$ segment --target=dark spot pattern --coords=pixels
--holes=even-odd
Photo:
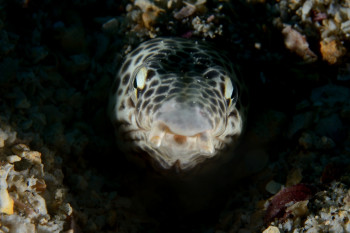
[[[156,47],[158,45],[155,43],[153,43],[148,45],[144,48],[147,49],[148,49]]]
[[[209,95],[207,93],[203,92],[202,93],[203,98],[207,99],[208,97],[209,99]]]
[[[222,98],[223,96],[222,92],[221,94],[217,89],[214,89],[214,92],[215,94],[218,98]]]
[[[140,62],[143,57],[143,55],[139,55],[137,59],[135,60],[134,65],[136,65]]]
[[[146,91],[144,95],[144,98],[148,98],[154,93],[154,89],[150,89]]]
[[[167,55],[172,53],[172,50],[166,49],[162,49],[164,50],[160,50],[159,53],[161,53]]]
[[[185,83],[181,82],[175,82],[173,85],[173,87],[183,88],[187,85]]]
[[[232,111],[229,115],[229,117],[231,117],[238,118],[238,114],[237,110]]]
[[[210,71],[205,74],[205,77],[209,79],[213,79],[219,76],[219,73],[217,71],[213,70]]]
[[[140,108],[142,104],[142,100],[139,100],[136,105],[136,108],[139,109],[140,109]]]
[[[176,97],[176,102],[180,103],[184,103],[186,101],[186,97],[184,96],[180,96]]]
[[[210,102],[215,106],[219,104],[218,103],[216,99],[214,98],[209,98]]]
[[[146,108],[150,102],[149,98],[148,100],[144,101],[142,105],[142,109]]]
[[[133,108],[135,108],[135,104],[130,97],[128,100],[128,107]]]
[[[175,63],[179,63],[184,59],[180,57],[175,55],[170,55],[168,58],[169,61]]]
[[[159,81],[157,80],[153,80],[150,84],[149,88],[150,86],[150,88],[158,85],[159,83]]]
[[[171,89],[168,93],[170,95],[178,93],[180,93],[182,89],[180,88],[175,88]]]
[[[197,49],[189,47],[187,47],[182,50],[186,53],[193,53],[199,51]]]
[[[217,83],[213,80],[209,80],[207,83],[210,85],[208,86],[215,87]]]
[[[130,57],[134,57],[135,55],[140,53],[141,49],[142,51],[143,49],[144,48],[140,47],[136,49],[130,54]]]
[[[224,105],[220,100],[219,102],[219,106],[222,113],[222,115],[225,111],[226,110]]]
[[[156,93],[157,94],[161,94],[165,93],[169,90],[169,86],[161,86],[157,88]]]
[[[217,108],[213,105],[210,105],[210,107],[215,114],[217,112]]]
[[[160,109],[161,105],[159,104],[155,104],[153,108],[154,113],[155,112],[159,109]]]
[[[150,80],[151,79],[156,75],[156,72],[153,70],[148,70],[147,72],[146,79]]]
[[[119,89],[117,95],[120,96],[123,94],[123,89]]]
[[[156,103],[158,103],[165,99],[167,97],[164,95],[160,95],[162,96],[157,96],[152,100]]]
[[[122,73],[126,72],[126,71],[129,67],[132,60],[130,59],[131,60],[127,60],[123,65],[121,71]]]
[[[128,73],[126,74],[125,74],[122,80],[122,84],[125,85],[127,85],[129,81],[130,77],[130,74]]]
[[[143,58],[143,62],[148,61],[146,60],[153,56],[153,54],[149,54]]]

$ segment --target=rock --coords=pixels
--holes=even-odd
[[[115,18],[111,18],[113,19],[110,19],[102,25],[102,30],[105,32],[110,34],[114,34],[118,32],[120,24],[119,23],[117,19]]]
[[[265,187],[266,191],[267,191],[272,194],[275,194],[281,189],[282,185],[283,184],[278,183],[273,180],[271,180],[271,181],[267,183]]]
[[[14,202],[12,198],[10,197],[7,189],[8,187],[7,181],[6,181],[8,174],[13,167],[13,165],[8,164],[4,166],[1,166],[0,169],[0,213],[2,213],[10,215],[14,213]]]
[[[29,55],[31,59],[34,62],[32,63],[37,63],[41,61],[47,57],[49,53],[47,49],[45,47],[41,46],[36,46],[38,47],[33,47],[30,51],[30,55]]]
[[[321,136],[325,136],[329,137],[335,141],[336,142],[343,139],[345,137],[343,125],[337,113],[335,113],[327,117],[320,119],[315,128],[317,133]]]
[[[263,231],[263,233],[280,233],[280,231],[277,227],[273,226],[269,226],[268,228]]]
[[[288,138],[292,138],[296,133],[303,129],[309,128],[312,124],[314,120],[315,116],[315,114],[311,111],[307,111],[309,112],[304,112],[293,116],[293,118],[292,122],[289,126],[288,133]]]
[[[314,52],[310,50],[309,45],[307,41],[305,36],[300,33],[289,25],[284,25],[284,29],[283,27],[282,33],[284,36],[285,40],[284,40],[286,48],[295,53],[301,57],[307,62],[313,62],[317,60],[317,56]]]
[[[333,64],[337,63],[338,62],[340,57],[341,57],[345,54],[346,50],[344,46],[339,43],[338,41],[334,40],[330,41],[321,41],[320,44],[320,49],[322,56],[323,60],[326,60],[328,63]]]
[[[350,89],[346,87],[330,84],[316,88],[313,89],[311,95],[310,99],[315,107],[315,105],[323,105],[327,106],[332,107],[336,104],[343,104],[347,102],[349,100],[350,96]]]
[[[83,27],[79,26],[73,26],[69,28],[62,28],[61,43],[62,48],[66,53],[71,54],[78,54],[84,52],[86,47],[85,34]]]

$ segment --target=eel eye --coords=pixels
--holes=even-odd
[[[136,89],[143,90],[143,89],[145,86],[147,74],[147,68],[145,67],[143,67],[139,69],[136,74],[134,82],[134,88]]]
[[[229,77],[225,77],[225,97],[227,101],[227,106],[231,106],[231,105],[236,103],[238,98],[238,92],[236,86],[234,85]]]

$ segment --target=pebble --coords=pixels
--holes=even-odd
[[[309,133],[303,132],[298,141],[300,146],[301,146],[305,149],[312,149],[314,146],[314,135],[313,135]]]
[[[68,73],[72,74],[76,74],[76,73],[85,71],[89,68],[90,64],[90,59],[88,55],[84,54],[77,54],[70,56],[68,61],[66,61],[65,67],[65,71]]]
[[[278,183],[273,180],[272,180],[268,182],[265,187],[266,191],[267,191],[271,194],[275,194],[279,191],[281,190],[282,186],[282,184]]]
[[[284,41],[286,48],[290,50],[300,56],[307,62],[315,62],[317,59],[317,55],[312,51],[311,50],[305,36],[300,33],[289,25],[284,25],[284,30],[283,28],[282,33],[284,36]]]
[[[308,128],[312,125],[313,121],[314,121],[315,115],[312,111],[308,111],[310,112],[305,112],[298,114],[294,116],[293,117],[291,124],[289,125],[288,132],[288,138],[292,138],[296,133],[303,129]]]
[[[45,47],[41,46],[36,46],[38,47],[33,47],[30,52],[30,58],[32,59],[33,63],[38,63],[47,57],[49,53],[48,51]]]
[[[9,215],[13,214],[14,210],[14,202],[12,198],[10,196],[7,189],[8,187],[7,181],[6,181],[8,174],[13,167],[13,165],[8,164],[4,166],[1,166],[0,169],[0,213],[8,214]]]
[[[61,44],[62,48],[66,53],[71,54],[79,54],[85,51],[86,45],[85,38],[85,34],[84,30],[82,26],[74,26],[67,28],[63,27],[62,29],[61,25],[62,26],[61,24],[59,28],[62,30],[61,40]]]
[[[110,19],[102,25],[102,30],[107,33],[112,34],[117,33],[120,27],[119,21],[115,18],[111,18],[113,19]]]
[[[310,99],[314,105],[317,103],[322,103],[320,104],[328,106],[333,108],[335,104],[342,104],[347,102],[347,101],[350,97],[350,89],[346,87],[337,85],[329,84],[327,85],[316,88],[312,90]]]
[[[336,113],[333,114],[324,118],[320,119],[315,128],[316,132],[321,136],[325,136],[330,137],[333,141],[338,141],[344,138],[344,130],[342,122],[339,117],[340,116]]]
[[[345,54],[346,50],[346,48],[338,42],[335,40],[333,40],[329,42],[327,41],[321,41],[320,44],[320,49],[322,56],[323,60],[327,61],[328,63],[333,64],[337,63],[341,57]]]
[[[299,184],[301,182],[303,178],[302,173],[302,169],[300,168],[297,168],[293,169],[288,173],[286,183],[286,187],[288,187]]]
[[[279,231],[278,227],[273,226],[269,226],[268,228],[263,231],[263,233],[280,233],[280,229]]]
[[[21,157],[20,157],[16,155],[9,155],[11,156],[7,156],[6,158],[9,163],[14,163],[20,161],[21,161]]]

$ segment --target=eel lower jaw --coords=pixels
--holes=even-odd
[[[202,132],[197,133],[193,135],[185,135],[180,132],[174,132],[168,127],[164,124],[158,124],[152,128],[148,136],[148,140],[152,147],[161,151],[164,153],[166,157],[177,157],[181,158],[190,157],[195,154],[212,155],[215,151],[213,141],[209,130]]]

